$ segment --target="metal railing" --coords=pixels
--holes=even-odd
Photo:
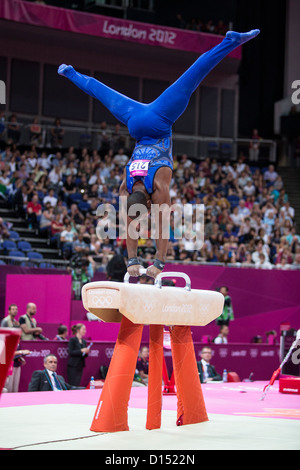
[[[32,124],[28,123],[4,121],[6,120],[0,120],[0,140],[10,141],[10,132],[7,126],[11,124],[18,126],[19,138],[18,144],[23,145],[30,145],[34,144],[41,148],[52,149],[59,147],[67,148],[72,146],[76,148],[82,148],[86,147],[91,150],[100,148],[105,134],[112,140],[123,139],[123,145],[119,144],[119,149],[121,145],[130,153],[133,149],[136,141],[131,137],[126,128],[120,127],[117,134],[114,126],[109,125],[104,129],[89,124],[80,126],[72,124],[63,125],[59,128],[63,131],[61,146],[53,144],[53,139],[51,135],[51,131],[55,125],[47,123],[39,124],[40,130],[38,137],[30,131]],[[212,137],[177,133],[173,133],[173,153],[179,155],[185,153],[191,158],[200,159],[206,158],[207,156],[224,160],[237,161],[241,153],[247,158],[249,149],[252,139],[238,138],[225,138],[217,136]],[[252,160],[253,165],[263,162],[276,163],[277,159],[277,142],[272,140],[262,139],[259,142],[259,155],[257,160]],[[5,126],[5,130],[1,133],[1,123]]]
[[[52,264],[56,269],[67,269],[71,264],[70,260],[56,259],[34,259],[27,257],[17,257],[6,255],[0,255],[0,260],[3,260],[7,265],[11,265],[27,267],[40,267],[41,264],[47,264],[50,269]],[[170,260],[166,259],[166,264],[172,264],[186,266],[184,265],[203,266],[218,266],[231,268],[250,269],[255,269],[260,270],[264,268],[258,268],[255,264],[241,263],[225,263],[217,262],[195,261],[191,261],[187,262],[178,260]],[[272,265],[268,268],[264,269],[267,271],[272,270],[300,270],[300,266],[291,264],[286,266],[278,265]],[[151,260],[141,259],[143,261],[151,264]],[[95,271],[101,266],[96,262]]]

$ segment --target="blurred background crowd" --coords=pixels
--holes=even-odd
[[[118,230],[119,188],[123,178],[124,168],[131,156],[132,148],[128,147],[118,125],[108,133],[106,121],[101,124],[96,148],[64,148],[64,131],[59,118],[50,132],[51,138],[47,146],[42,146],[41,128],[36,119],[30,127],[30,146],[19,146],[20,134],[16,116],[9,116],[8,122],[3,119],[0,134],[2,145],[0,156],[0,196],[3,204],[8,205],[37,237],[47,238],[47,244],[58,251],[55,257],[69,261],[75,259],[85,260],[85,264],[90,273],[105,270],[108,261],[115,254],[122,254],[126,259],[126,241],[119,238]],[[252,152],[257,152],[259,145],[250,144],[249,155],[242,155],[235,161],[214,158],[190,159],[186,154],[174,156],[174,168],[170,192],[172,205],[179,210],[186,205],[190,212],[192,223],[179,228],[174,222],[176,211],[171,215],[169,246],[167,256],[168,261],[235,264],[267,269],[277,268],[290,269],[300,267],[300,238],[295,226],[295,211],[291,204],[282,179],[272,163],[263,168],[257,166]],[[155,241],[150,237],[151,230],[149,218],[149,232],[140,234],[138,255],[147,262],[155,256]],[[0,224],[0,238],[3,255],[11,253],[5,244],[15,227],[3,217]],[[203,221],[196,220],[196,206],[204,204],[204,245],[196,236]],[[97,208],[102,204],[110,204],[116,209],[117,219],[110,219],[109,211],[100,217],[97,216]],[[117,234],[113,240],[108,237],[99,239],[96,226],[114,228]]]

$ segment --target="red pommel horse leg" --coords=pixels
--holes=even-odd
[[[170,328],[171,338],[171,344],[175,382],[178,403],[177,410],[177,425],[182,425],[198,423],[208,421],[208,418],[204,400],[199,376],[190,326],[175,326]]]
[[[5,384],[8,373],[14,357],[14,354],[18,346],[20,340],[21,334],[21,329],[0,328],[0,395]]]
[[[149,430],[161,428],[162,395],[162,381],[163,359],[163,333],[164,329],[163,325],[150,325],[149,330],[149,363],[148,386],[147,418],[146,427]]]
[[[125,431],[129,430],[128,423],[128,406],[132,384],[136,367],[138,354],[142,337],[143,325],[134,324],[123,315],[121,322],[119,333],[109,368],[96,410],[90,430],[97,432],[112,432]]]

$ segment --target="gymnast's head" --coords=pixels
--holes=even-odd
[[[133,220],[137,219],[141,220],[147,217],[150,209],[151,203],[150,199],[142,190],[138,190],[133,192],[128,196],[127,201],[127,214],[129,218]]]

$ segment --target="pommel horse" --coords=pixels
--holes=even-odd
[[[198,423],[208,420],[200,382],[190,326],[205,326],[222,314],[224,302],[223,294],[213,291],[192,289],[189,276],[184,273],[174,272],[160,273],[156,278],[154,285],[135,284],[129,282],[130,277],[127,272],[123,282],[104,281],[88,283],[82,287],[82,299],[85,309],[105,322],[120,323],[120,329],[106,378],[90,429],[96,432],[111,432],[128,431],[128,406],[144,325],[149,325],[149,358],[148,395],[146,429],[157,429],[161,427],[162,392],[163,348],[164,325],[170,329],[171,346],[177,401],[177,425],[182,425]],[[185,281],[185,287],[162,286],[162,277],[182,277]],[[145,274],[147,270],[141,269],[140,274]]]

